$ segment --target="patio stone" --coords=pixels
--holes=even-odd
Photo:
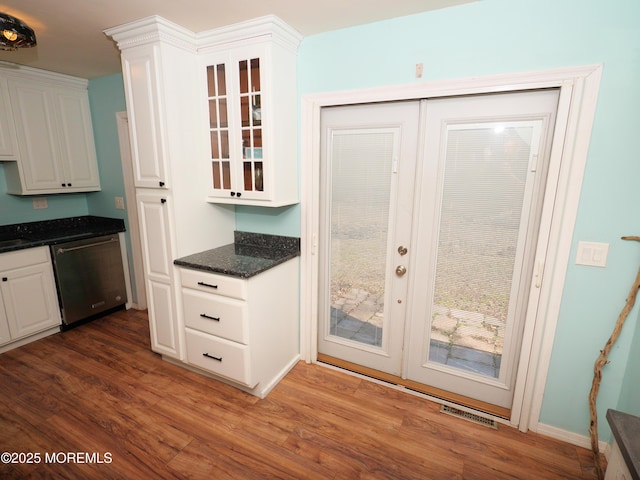
[[[453,333],[456,329],[458,324],[458,320],[445,315],[439,314],[440,315],[435,315],[432,321],[432,330],[436,330],[442,332]]]

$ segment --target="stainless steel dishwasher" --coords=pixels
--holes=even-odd
[[[55,274],[62,314],[63,330],[73,324],[96,316],[124,305],[127,301],[126,286],[118,233],[58,244],[51,246]]]

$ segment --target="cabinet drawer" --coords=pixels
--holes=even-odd
[[[213,373],[246,385],[253,388],[255,384],[252,380],[250,364],[249,347],[224,339],[186,328],[186,337],[187,359],[189,363]]]
[[[239,299],[247,299],[247,281],[223,275],[212,274],[183,268],[181,270],[182,286],[198,290],[209,293],[213,293]]]
[[[244,344],[248,344],[248,312],[246,302],[217,295],[209,294],[189,289],[182,288],[183,299],[184,321],[187,327]]]
[[[0,254],[0,271],[6,271],[27,266],[50,262],[50,258],[49,247],[39,247],[17,250]]]

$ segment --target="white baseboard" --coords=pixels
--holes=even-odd
[[[591,450],[591,441],[589,436],[579,434],[548,425],[542,424],[537,424],[536,433],[580,447]],[[599,449],[602,454],[603,452],[608,460],[611,450],[611,446],[607,443],[599,439]]]

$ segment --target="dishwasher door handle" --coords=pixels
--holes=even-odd
[[[66,248],[58,248],[56,251],[57,254],[62,254],[64,253],[73,251],[102,245],[112,243],[118,241],[118,239],[113,237],[105,241],[82,245],[74,247]]]

